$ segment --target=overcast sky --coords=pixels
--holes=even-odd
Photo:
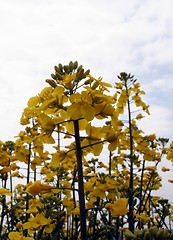
[[[116,75],[123,71],[134,74],[141,84],[146,93],[145,99],[150,106],[151,116],[143,121],[143,127],[147,133],[151,133],[155,132],[158,136],[173,139],[173,125],[172,121],[173,117],[173,68],[172,64],[173,58],[173,0],[0,0],[0,29],[1,33],[0,42],[0,81],[1,85],[0,90],[0,140],[11,140],[13,136],[18,134],[21,128],[19,122],[21,114],[29,98],[37,94],[46,86],[45,79],[50,77],[50,75],[54,70],[54,65],[59,63],[66,64],[71,60],[76,60],[87,69],[90,68],[92,74],[96,77],[103,76],[104,80],[113,84],[116,80]]]

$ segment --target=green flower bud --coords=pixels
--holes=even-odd
[[[55,71],[59,73],[60,74],[62,74],[62,72],[59,67],[55,66],[54,67]]]
[[[61,80],[63,80],[63,76],[57,72],[56,73],[56,79]]]
[[[137,240],[137,238],[129,229],[125,229],[124,234],[127,240],[131,240],[132,239]]]
[[[136,237],[140,237],[142,234],[140,230],[136,228],[134,230],[134,234]]]
[[[151,235],[149,231],[147,231],[144,236],[144,240],[152,240],[152,239]]]
[[[84,74],[85,78],[88,74],[89,75],[90,72],[89,68]]]
[[[84,67],[81,65],[80,65],[77,70],[77,74],[82,68]]]
[[[47,84],[48,83],[54,88],[57,86],[54,80],[50,79],[46,79]]]
[[[76,60],[73,65],[74,70],[77,69],[78,65],[78,62]]]
[[[158,231],[158,228],[156,226],[152,226],[154,227],[149,228],[149,231],[152,237],[155,237]]]
[[[91,87],[92,90],[94,90],[99,86],[99,82],[97,81],[95,81]]]
[[[51,77],[55,80],[57,80],[57,79],[56,75],[52,74],[51,73]]]
[[[64,66],[64,71],[68,74],[70,71],[69,66],[67,65]]]
[[[160,229],[157,233],[156,236],[156,240],[165,240],[166,238],[165,239],[165,234],[164,229]]]
[[[166,228],[162,231],[164,231],[164,235],[163,233],[164,239],[167,239],[169,232],[167,228]]]
[[[94,81],[91,79],[87,79],[84,83],[85,85],[90,84]]]
[[[72,61],[70,61],[69,64],[69,68],[70,72],[72,72],[74,68],[74,65]]]
[[[60,62],[58,66],[61,73],[62,71],[63,73],[63,67],[61,63]]]
[[[80,79],[84,78],[84,69],[82,67],[79,72],[78,72],[76,77],[78,80],[82,80]]]

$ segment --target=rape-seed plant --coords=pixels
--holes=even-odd
[[[85,71],[82,65],[78,66],[78,62],[71,62],[66,66],[61,65],[55,66],[55,72],[46,81],[49,85],[42,90],[38,95],[30,98],[21,118],[21,125],[25,127],[18,135],[15,142],[0,143],[1,171],[2,187],[0,192],[1,196],[1,218],[0,233],[2,239],[16,240],[21,239],[75,239],[93,239],[123,239],[124,228],[129,228],[132,234],[136,228],[140,229],[148,226],[167,227],[165,217],[170,215],[170,207],[167,206],[167,215],[163,215],[161,204],[162,198],[151,195],[153,190],[158,190],[161,186],[161,178],[158,173],[157,168],[162,158],[168,151],[165,146],[169,139],[159,139],[153,134],[147,135],[139,128],[138,123],[149,112],[148,107],[143,101],[141,96],[146,93],[140,89],[140,85],[132,74],[120,73],[114,86],[90,75],[90,70]]]

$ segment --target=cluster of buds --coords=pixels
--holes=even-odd
[[[54,67],[55,71],[55,73],[51,74],[52,79],[47,79],[46,82],[48,82],[54,89],[57,85],[58,84],[63,85],[66,89],[71,91],[72,89],[76,88],[76,87],[81,80],[86,78],[89,75],[90,71],[90,70],[85,71],[82,65],[79,65],[78,67],[78,62],[76,61],[74,62],[70,61],[68,65],[64,65],[60,64],[59,65]]]
[[[134,232],[133,234],[129,229],[125,229],[124,233],[125,237],[126,240],[169,240],[173,239],[173,234],[169,233],[168,229],[167,228],[163,229],[160,229],[155,226],[152,227],[148,229],[142,229],[144,230],[135,229]]]

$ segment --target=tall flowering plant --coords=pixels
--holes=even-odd
[[[157,170],[158,165],[167,150],[165,146],[169,139],[157,139],[155,134],[147,135],[138,127],[138,122],[143,118],[145,114],[149,114],[148,106],[144,103],[141,96],[146,93],[140,89],[140,85],[132,75],[122,72],[118,77],[118,81],[114,85],[104,82],[101,77],[95,78],[91,75],[89,70],[84,70],[83,66],[71,61],[68,65],[61,65],[55,66],[55,71],[47,81],[48,85],[38,95],[30,98],[21,118],[21,124],[25,127],[16,138],[15,143],[11,142],[1,143],[0,147],[2,188],[0,188],[1,200],[1,238],[6,239],[114,239],[123,239],[124,229],[128,228],[132,235],[136,228],[141,229],[145,227],[155,226],[162,227],[166,220],[161,214],[162,205],[160,197],[154,197],[151,191],[160,189],[161,183],[161,178]],[[166,217],[171,214],[168,208]],[[152,214],[154,208],[156,215]]]

